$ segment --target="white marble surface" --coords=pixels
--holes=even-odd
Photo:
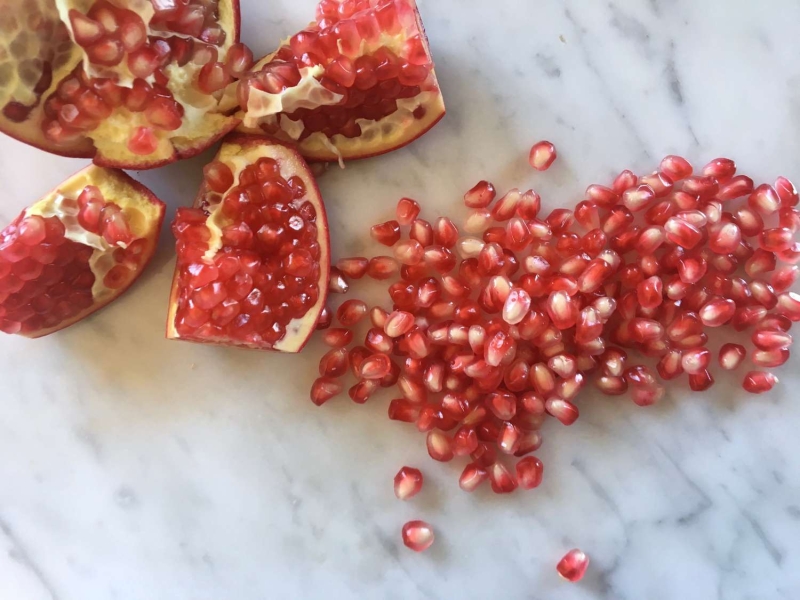
[[[790,390],[800,382],[795,358],[782,371],[783,384],[768,397],[747,397],[734,385],[721,385],[703,396],[675,386],[661,406],[648,410],[586,392],[580,421],[570,429],[548,424],[540,456],[546,464],[545,484],[536,492],[498,499],[486,489],[470,497],[457,489],[459,466],[435,464],[426,457],[423,435],[385,418],[387,397],[359,408],[342,399],[317,410],[307,399],[308,379],[313,378],[320,347],[313,345],[300,358],[170,343],[162,338],[173,254],[167,230],[153,268],[130,294],[85,323],[39,342],[2,336],[0,346],[0,598],[18,600],[194,600],[488,598],[559,600],[797,600],[800,589],[800,404]],[[606,2],[551,0],[426,0],[422,6],[450,113],[424,140],[400,152],[328,173],[320,182],[330,209],[336,253],[364,252],[365,222],[385,218],[400,195],[418,196],[434,210],[460,214],[458,198],[477,179],[488,176],[500,186],[535,185],[551,205],[573,205],[588,182],[605,181],[622,168],[651,169],[665,153],[681,152],[697,162],[722,154],[732,155],[749,174],[770,182],[778,173],[800,180],[800,36],[800,3],[790,0],[621,0]],[[3,222],[80,166],[4,138],[0,140],[1,215]],[[312,15],[314,0],[244,0],[245,40],[264,52]],[[192,199],[205,157],[139,176],[174,208]],[[434,548],[423,556],[410,553],[399,542],[401,523],[415,517],[430,519],[439,534]],[[422,496],[405,505],[392,498],[391,478],[402,464],[421,465],[428,480]],[[555,561],[574,545],[592,555],[591,571],[580,585],[563,584],[554,573]],[[524,159],[524,150],[541,137],[555,140],[563,157],[546,177],[533,176]]]

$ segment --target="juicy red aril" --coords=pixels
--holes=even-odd
[[[583,579],[589,564],[589,559],[584,552],[578,549],[573,549],[566,554],[559,562],[556,567],[559,575],[566,580],[574,583]]]
[[[371,228],[371,236],[378,242],[386,246],[391,247],[399,241],[401,236],[400,225],[397,221],[392,220],[381,224],[375,225]]]
[[[543,464],[538,458],[532,457],[526,457],[519,461],[516,466],[517,479],[521,488],[528,490],[536,488],[541,484],[543,476]]]
[[[481,181],[465,194],[464,199],[465,205],[471,208],[487,208],[496,197],[496,191],[493,185],[486,181]]]
[[[410,225],[419,216],[420,210],[420,205],[414,200],[407,198],[402,198],[398,203],[396,213],[397,220],[400,225]]]
[[[419,469],[403,466],[394,478],[394,491],[397,498],[401,500],[407,500],[418,494],[421,490],[423,485],[423,475]]]
[[[424,521],[415,520],[407,522],[402,529],[402,537],[405,546],[416,552],[422,552],[428,549],[434,543],[434,533],[432,527]]]
[[[362,301],[353,299],[344,302],[337,310],[337,318],[341,324],[347,327],[351,327],[361,321],[366,316],[368,308],[366,304]]]
[[[344,388],[343,384],[339,380],[328,377],[319,377],[312,386],[310,397],[313,403],[319,407],[342,392]]]
[[[529,158],[530,165],[535,169],[539,171],[546,171],[553,163],[557,157],[556,147],[550,142],[546,141],[542,141],[533,145],[530,151]]]
[[[778,378],[774,375],[770,373],[758,371],[751,371],[744,377],[743,388],[747,391],[754,394],[760,394],[770,391],[778,382]]]

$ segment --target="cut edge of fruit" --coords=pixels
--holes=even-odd
[[[319,282],[320,290],[318,301],[303,318],[290,321],[296,328],[291,330],[287,326],[287,334],[270,350],[286,353],[299,353],[310,340],[326,304],[330,277],[330,235],[326,210],[316,180],[307,164],[296,148],[286,143],[267,136],[233,133],[225,141],[214,159],[235,165],[234,180],[238,180],[239,173],[248,165],[263,157],[270,157],[280,162],[282,174],[301,177],[306,186],[308,200],[314,204],[317,213],[320,249],[320,262],[321,270]],[[176,262],[169,302],[169,307],[166,334],[167,339],[222,346],[265,350],[245,345],[222,341],[186,339],[179,334],[175,325],[178,307],[180,266]],[[204,181],[193,206],[200,207],[204,195],[210,190]]]
[[[97,186],[110,203],[116,204],[124,211],[135,207],[135,214],[129,210],[125,213],[130,220],[130,225],[136,237],[147,241],[139,270],[121,287],[113,291],[81,313],[50,328],[22,335],[31,339],[37,339],[65,329],[95,313],[123,295],[139,278],[145,270],[155,254],[158,243],[158,237],[162,227],[166,212],[166,206],[153,192],[121,170],[90,165],[67,179],[24,211],[27,216],[41,214],[43,208],[59,196],[77,197],[81,190],[88,185]],[[142,216],[130,219],[138,214]]]

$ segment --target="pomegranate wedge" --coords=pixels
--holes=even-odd
[[[236,85],[237,99],[242,111],[242,131],[266,133],[297,145],[302,155],[313,162],[363,158],[386,153],[406,145],[431,129],[446,113],[423,25],[414,0],[324,0],[317,6],[317,20],[284,43],[279,50],[258,62],[252,71]]]
[[[91,158],[100,166],[136,169],[152,168],[198,154],[234,128],[239,120],[225,114],[220,104],[226,87],[252,64],[252,55],[239,43],[239,0],[82,0],[8,0],[0,17],[0,56],[6,56],[0,67],[0,131],[43,150],[65,156]]]
[[[0,330],[33,338],[41,337],[72,325],[119,297],[141,274],[154,254],[166,207],[146,188],[121,171],[91,166],[78,173],[19,215],[0,235]]]
[[[294,149],[263,137],[234,135],[224,143],[216,159],[205,170],[205,179],[194,208],[179,209],[173,228],[177,241],[178,260],[171,298],[167,338],[298,353],[312,334],[324,308],[330,274],[330,247],[325,209],[315,181],[306,163]]]

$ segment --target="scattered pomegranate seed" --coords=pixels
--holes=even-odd
[[[407,198],[402,198],[398,203],[396,211],[397,221],[401,225],[410,225],[415,220],[416,220],[420,213],[420,205],[414,200]]]
[[[550,142],[544,140],[533,145],[530,152],[529,161],[532,167],[539,171],[546,171],[553,163],[557,159],[556,147]]]
[[[568,552],[559,562],[557,566],[557,570],[560,576],[566,580],[574,583],[583,579],[589,564],[589,558],[584,552],[578,549],[573,549]]]
[[[423,475],[419,469],[403,466],[394,478],[394,491],[397,498],[401,500],[407,500],[418,494],[421,490],[423,485]]]
[[[424,521],[414,520],[406,523],[402,529],[402,537],[405,546],[416,552],[422,552],[430,548],[434,541],[434,533],[432,527]]]
[[[745,377],[743,384],[743,388],[747,391],[754,394],[761,394],[770,391],[778,383],[778,379],[774,374],[760,371],[750,371]]]

